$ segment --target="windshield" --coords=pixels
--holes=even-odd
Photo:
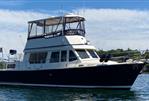
[[[81,59],[84,59],[89,58],[89,57],[85,50],[76,50]]]
[[[92,57],[93,58],[98,58],[98,57],[95,52],[94,50],[87,50]]]

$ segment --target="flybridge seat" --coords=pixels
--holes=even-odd
[[[66,16],[55,17],[44,19],[39,20],[31,21],[28,22],[28,39],[38,38],[47,37],[52,37],[64,35],[78,35],[85,36],[85,29],[84,24],[85,18],[82,17],[77,15],[64,15]]]

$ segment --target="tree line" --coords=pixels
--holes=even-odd
[[[104,54],[109,55],[112,57],[121,57],[122,56],[130,58],[135,60],[140,59],[149,59],[149,50],[146,50],[142,51],[135,49],[137,50],[133,50],[129,48],[126,50],[122,49],[118,49],[106,50],[99,50],[101,49],[97,50],[97,54],[100,56]]]

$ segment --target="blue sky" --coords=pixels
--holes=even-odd
[[[54,0],[0,0],[0,47],[4,48],[7,53],[9,49],[14,48],[21,52],[23,51],[26,42],[27,32],[27,21],[50,17],[50,16],[63,15],[61,14],[71,13],[80,14],[86,18],[86,28],[87,32],[86,36],[89,41],[99,49],[103,49],[105,50],[121,48],[125,49],[129,48],[134,49],[138,49],[142,50],[149,49],[149,0]]]
[[[139,9],[144,10],[149,9],[149,1],[147,0],[54,0],[56,1],[52,0],[0,0],[0,8],[3,9],[20,10],[26,10],[43,11],[55,10],[59,10],[61,9],[70,11],[74,9],[83,8],[94,8],[98,9],[102,8],[108,8],[121,9],[119,8],[126,9]]]

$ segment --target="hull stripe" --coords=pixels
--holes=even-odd
[[[85,86],[79,85],[81,86],[77,85],[57,85],[43,84],[32,84],[18,83],[10,83],[4,82],[0,82],[0,85],[9,85],[16,86],[14,85],[19,86],[19,85],[22,86],[31,86],[44,87],[56,87],[69,88],[116,88],[114,89],[118,88],[116,89],[122,88],[126,88],[127,89],[131,88],[131,84],[130,86]]]

